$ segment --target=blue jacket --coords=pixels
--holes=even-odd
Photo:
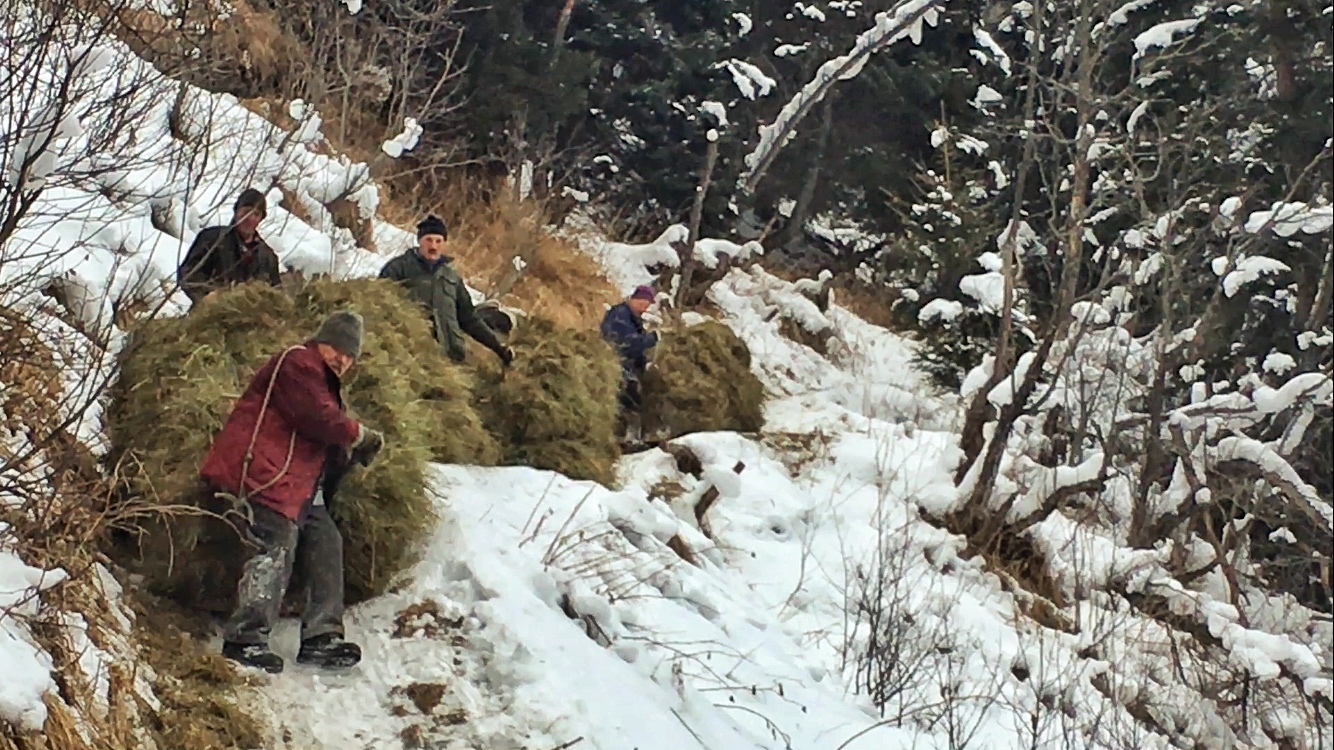
[[[628,376],[636,376],[644,371],[648,364],[647,351],[657,345],[658,339],[657,333],[646,333],[641,320],[632,312],[627,304],[621,303],[609,308],[601,324],[601,335],[615,347],[622,360],[623,372]]]

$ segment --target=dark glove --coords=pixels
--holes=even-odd
[[[380,432],[363,426],[362,431],[357,442],[351,447],[351,459],[353,463],[357,463],[364,467],[369,466],[384,446],[384,436]]]
[[[513,350],[507,346],[503,346],[498,349],[497,353],[504,367],[508,368],[513,363],[515,356]]]

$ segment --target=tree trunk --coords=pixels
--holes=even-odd
[[[677,313],[682,310],[688,298],[688,291],[693,278],[696,264],[693,249],[699,238],[699,232],[705,200],[709,191],[719,152],[718,139],[713,139],[708,144],[705,164],[701,171],[688,227],[689,234],[684,250],[678,251],[681,257],[681,272],[674,302]]]
[[[960,444],[964,455],[954,474],[955,485],[960,486],[985,447],[984,426],[995,412],[987,399],[989,393],[1003,378],[1008,371],[1013,323],[1012,311],[1017,268],[1015,253],[1018,225],[1023,216],[1023,206],[1029,173],[1035,163],[1036,137],[1031,134],[1025,141],[1023,153],[1017,169],[1011,208],[1011,222],[1002,245],[1002,273],[1005,280],[1001,316],[1001,323],[992,372],[986,383],[976,394],[966,413]],[[1024,107],[1025,122],[1034,122],[1038,82],[1037,66],[1029,66]],[[1034,17],[1037,35],[1044,32],[1043,4],[1038,3]]]
[[[559,58],[564,46],[564,40],[576,0],[566,0],[559,17],[554,34],[550,66],[554,67]]]
[[[833,114],[833,105],[836,95],[832,92],[823,102],[822,119],[810,163],[792,214],[778,237],[778,246],[784,246],[801,238],[804,226],[809,217],[814,200],[832,130]]]
[[[1331,311],[1331,305],[1334,301],[1334,257],[1326,256],[1323,265],[1318,289],[1310,307],[1305,314],[1300,314],[1298,318],[1301,330],[1310,331],[1318,331],[1329,322]]]

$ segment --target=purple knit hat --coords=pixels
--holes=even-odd
[[[641,285],[634,290],[630,297],[632,299],[637,299],[646,300],[651,302],[656,300],[656,293],[652,286],[646,285]]]

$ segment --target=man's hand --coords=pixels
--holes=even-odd
[[[384,446],[384,435],[378,431],[368,428],[363,425],[359,434],[358,440],[351,447],[351,461],[364,467],[369,466]]]
[[[513,350],[507,346],[502,346],[497,353],[504,367],[508,368],[513,363],[515,356]]]
[[[219,290],[215,289],[210,291],[203,297],[202,301],[207,302],[214,300],[219,294]]]

